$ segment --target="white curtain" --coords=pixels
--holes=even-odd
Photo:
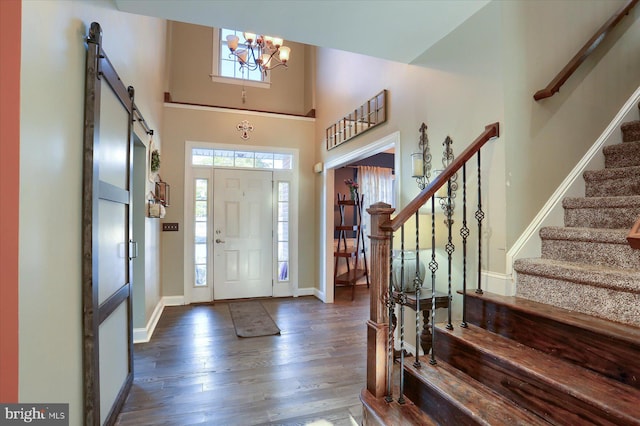
[[[370,205],[381,201],[394,206],[393,187],[393,180],[392,169],[388,168],[368,166],[358,166],[358,181],[360,188],[360,194],[364,194],[364,202],[362,216],[362,223],[364,224],[365,246],[367,257],[369,259],[370,248],[368,235],[371,228],[370,221],[370,216],[366,210]]]

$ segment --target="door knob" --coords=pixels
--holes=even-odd
[[[214,241],[219,244],[221,243],[225,243],[225,241],[218,238]]]

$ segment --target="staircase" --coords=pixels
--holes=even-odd
[[[431,365],[424,356],[418,368],[409,359],[405,364],[404,384],[406,400],[404,404],[375,399],[365,390],[362,394],[365,424],[412,425],[640,425],[640,250],[631,249],[626,239],[629,230],[640,215],[640,120],[622,125],[623,143],[604,148],[605,170],[584,172],[586,187],[585,197],[564,199],[565,227],[544,227],[540,232],[543,255],[538,259],[522,259],[515,262],[514,268],[517,272],[517,298],[467,291],[467,327],[455,326],[451,331],[443,325],[434,326],[437,364]]]
[[[517,273],[517,295],[524,298],[591,315],[640,327],[640,250],[633,250],[626,239],[627,233],[640,215],[640,120],[622,125],[623,142],[604,148],[605,170],[584,172],[584,178],[586,186],[585,197],[564,199],[565,227],[547,227],[540,230],[542,242],[542,259],[519,259],[514,264],[514,269]]]

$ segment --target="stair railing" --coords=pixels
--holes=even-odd
[[[478,237],[477,254],[478,258],[476,292],[481,293],[482,222],[485,215],[482,209],[481,174],[481,148],[490,140],[499,137],[499,123],[494,123],[486,126],[484,131],[404,208],[392,219],[394,209],[386,203],[374,203],[368,210],[371,216],[371,274],[370,318],[367,324],[367,390],[376,397],[385,396],[388,403],[393,400],[392,390],[395,328],[399,330],[400,386],[398,402],[404,404],[404,375],[405,349],[404,310],[410,296],[415,299],[415,341],[416,353],[419,354],[421,342],[425,357],[430,352],[429,363],[435,364],[436,343],[433,328],[437,303],[436,288],[436,272],[438,268],[436,257],[436,234],[435,217],[437,192],[446,185],[447,196],[441,199],[440,203],[445,213],[447,230],[447,241],[445,248],[447,255],[448,314],[447,328],[452,328],[452,255],[455,249],[452,240],[453,211],[452,200],[452,191],[457,184],[457,173],[462,170],[462,225],[460,232],[463,247],[462,280],[463,303],[462,308],[462,326],[466,327],[467,251],[467,240],[472,233],[467,224],[467,164],[475,156],[477,160],[477,209],[474,215],[477,226],[474,233]],[[430,203],[431,212],[431,247],[427,250],[430,254],[428,268],[431,274],[429,288],[423,288],[422,284],[426,279],[426,268],[421,269],[420,246],[419,210]],[[405,289],[405,225],[413,216],[415,220],[415,265],[413,282],[416,287],[414,294]],[[430,302],[431,343],[420,341],[419,318],[421,310],[420,299]],[[394,233],[398,232],[400,245],[399,259],[394,266],[393,249]],[[393,290],[394,274],[399,277],[399,289]],[[420,368],[420,356],[415,356],[414,367]],[[399,323],[395,317],[396,303],[399,307]],[[427,298],[421,295],[426,290]],[[425,328],[429,318],[425,318]]]
[[[614,13],[608,21],[604,23],[567,64],[544,89],[537,91],[533,96],[536,101],[553,96],[555,93],[559,92],[560,88],[571,76],[594,50],[595,50],[602,41],[622,19],[640,0],[628,0],[619,10]]]

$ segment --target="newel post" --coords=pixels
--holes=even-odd
[[[370,252],[370,270],[369,274],[371,286],[370,291],[370,317],[367,323],[367,390],[376,397],[385,396],[387,381],[386,369],[387,365],[388,313],[388,308],[385,302],[388,298],[390,263],[390,247],[392,232],[380,230],[380,225],[390,220],[390,215],[396,210],[388,204],[379,202],[370,206],[367,210],[371,217]]]

